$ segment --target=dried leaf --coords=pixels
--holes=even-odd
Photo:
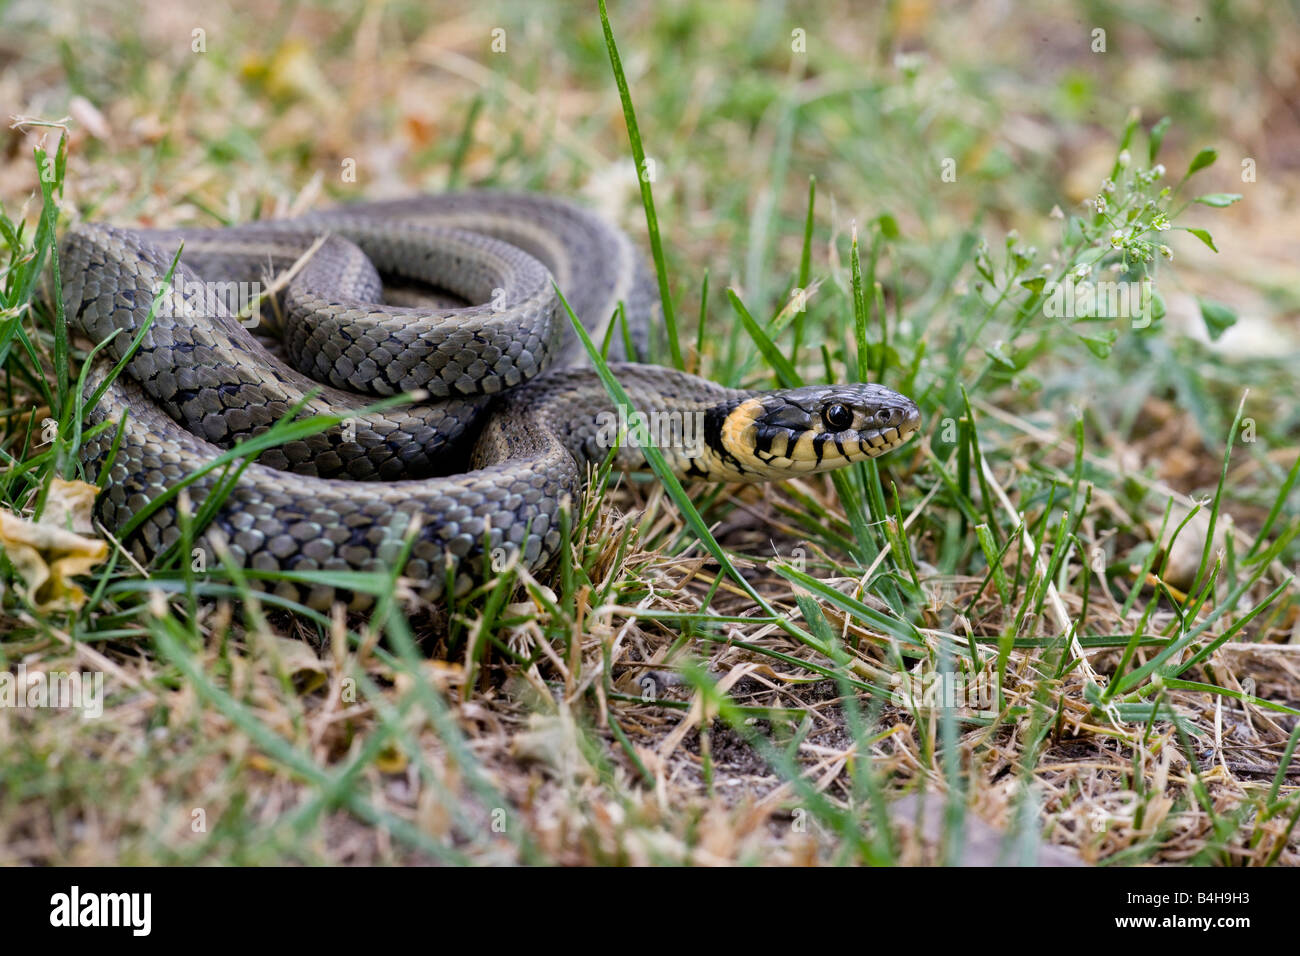
[[[303,694],[310,694],[326,683],[328,676],[326,668],[306,642],[299,640],[276,635],[274,639],[281,666],[298,691]]]
[[[107,542],[87,535],[93,530],[92,511],[97,488],[84,482],[53,480],[41,520],[37,523],[0,508],[0,545],[22,581],[21,592],[36,611],[43,612],[76,610],[84,604],[87,595],[70,579],[86,573],[107,558],[108,548]]]

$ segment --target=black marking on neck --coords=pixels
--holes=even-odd
[[[740,474],[745,474],[749,471],[726,447],[722,439],[723,428],[727,419],[733,411],[748,399],[739,399],[726,403],[713,405],[704,412],[703,435],[706,445],[714,450],[720,461]]]
[[[689,477],[709,478],[709,472],[707,468],[701,468],[696,458],[688,459],[688,466],[685,474]]]

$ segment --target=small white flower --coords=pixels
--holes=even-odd
[[[1127,149],[1120,152],[1118,159],[1118,165],[1122,168],[1126,168],[1130,165],[1131,159],[1129,151]]]
[[[1123,232],[1119,230],[1114,230],[1110,237],[1110,243],[1113,248],[1118,248],[1122,247],[1125,241],[1125,236]]]
[[[1173,250],[1168,246],[1163,244],[1159,246],[1161,255],[1166,259],[1172,260],[1173,256]]]
[[[1152,172],[1155,174],[1156,178],[1163,177],[1166,171],[1164,164],[1158,164],[1152,168]]]
[[[915,75],[925,63],[925,58],[921,54],[915,53],[900,53],[895,56],[894,63],[895,67],[901,72],[908,74]]]

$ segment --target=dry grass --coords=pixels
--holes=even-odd
[[[819,177],[814,258],[826,342],[847,351],[848,228],[891,213],[907,241],[883,244],[878,270],[901,374],[925,342],[916,385],[929,395],[925,438],[886,460],[882,477],[897,484],[923,599],[899,607],[875,593],[880,569],[906,583],[905,566],[873,524],[877,563],[855,561],[838,545],[856,540],[850,507],[828,478],[763,488],[693,489],[716,538],[783,621],[835,635],[845,667],[764,614],[694,538],[658,484],[628,480],[607,493],[572,547],[579,580],[549,608],[525,590],[495,616],[473,604],[411,617],[421,655],[404,654],[401,635],[360,618],[321,625],[223,599],[155,615],[117,591],[75,617],[37,616],[9,588],[0,620],[0,664],[106,673],[105,714],[0,709],[0,863],[820,863],[988,859],[990,826],[1031,859],[1051,843],[1077,863],[1297,864],[1297,769],[1284,754],[1300,708],[1295,585],[1185,677],[1291,708],[1288,714],[1172,682],[1154,695],[1165,708],[1150,721],[1096,707],[1086,687],[1114,680],[1129,636],[1176,633],[1208,529],[1193,522],[1171,549],[1160,516],[1214,493],[1242,385],[1264,443],[1232,452],[1222,508],[1240,561],[1296,457],[1300,432],[1285,355],[1297,352],[1298,49],[1285,11],[1248,3],[1215,28],[1219,53],[1186,18],[1166,22],[1157,7],[1086,5],[1065,16],[1044,3],[1007,31],[989,3],[967,9],[912,1],[866,19],[834,4],[814,13],[682,3],[661,11],[611,10],[650,155],[679,315],[690,329],[705,266],[712,277],[707,348],[689,359],[720,378],[772,381],[741,332],[720,290],[737,287],[756,315],[776,314],[798,264],[808,173]],[[582,195],[640,236],[645,231],[598,19],[590,10],[453,4],[433,15],[406,3],[214,12],[208,5],[16,4],[0,43],[0,99],[25,117],[71,118],[62,216],[168,225],[290,214],[335,199],[489,183]],[[1176,118],[1165,148],[1182,166],[1208,137],[1223,155],[1199,189],[1239,192],[1238,157],[1258,161],[1256,190],[1231,210],[1193,209],[1184,224],[1212,229],[1220,256],[1184,236],[1162,285],[1170,314],[1145,363],[1122,343],[1106,362],[1055,338],[1032,367],[972,390],[979,447],[1004,498],[967,476],[962,498],[938,476],[957,471],[958,444],[940,438],[948,379],[974,380],[994,333],[952,364],[951,336],[974,282],[971,224],[998,249],[1008,228],[1050,249],[1050,207],[1094,194],[1115,155],[1114,133],[1131,105]],[[897,704],[880,692],[903,667],[974,653],[991,673],[1006,635],[1028,646],[1008,646],[996,715]],[[30,146],[49,130],[20,125],[0,152],[0,200],[11,217],[34,223],[41,201]],[[1076,468],[1071,403],[1085,406],[1087,507],[1051,581],[1041,573],[1055,555],[1061,503]],[[976,503],[1010,541],[1023,519],[1030,537],[1002,557],[1012,594],[1000,597],[961,506]],[[810,574],[920,635],[913,648],[768,564],[804,557]],[[26,422],[49,412],[8,358],[7,452],[21,460]],[[1294,542],[1206,633],[1217,637],[1296,567]],[[916,826],[904,793],[940,794],[957,806],[957,833]],[[1232,304],[1242,319],[1216,346],[1203,346],[1197,296]],[[941,156],[956,156],[962,177],[943,195],[928,170]],[[1087,24],[1109,24],[1109,58],[1088,53]],[[34,336],[47,376],[55,373],[48,330]],[[810,55],[790,57],[791,28],[807,29]],[[1144,559],[1170,556],[1158,595]],[[811,347],[799,367],[812,380],[826,373]],[[1223,607],[1228,574],[1195,619]],[[1271,538],[1298,519],[1293,493]],[[31,506],[21,482],[7,486],[10,505]],[[1151,643],[1137,648],[1126,673],[1159,652]],[[1107,573],[1088,575],[1092,548],[1102,549]],[[492,28],[506,29],[507,52],[491,53]],[[208,52],[189,48],[201,27]]]

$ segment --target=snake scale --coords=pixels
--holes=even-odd
[[[561,544],[560,508],[580,501],[588,466],[609,456],[624,470],[647,467],[638,445],[610,426],[614,407],[571,327],[556,286],[598,343],[620,302],[639,343],[658,296],[629,237],[578,205],[546,196],[472,192],[347,205],[334,210],[222,229],[159,231],[80,223],[60,243],[64,304],[71,327],[102,346],[90,363],[88,391],[107,383],[86,422],[98,426],[80,450],[87,475],[101,483],[96,514],[141,561],[152,561],[183,538],[179,496],[164,494],[184,481],[194,511],[219,485],[223,495],[197,541],[244,568],[252,584],[320,610],[337,601],[362,609],[372,598],[326,572],[386,571],[410,548],[403,574],[426,601],[465,591],[488,575],[491,554],[512,553],[529,568],[545,567]],[[680,477],[728,481],[770,480],[837,467],[896,448],[920,428],[920,414],[911,400],[877,384],[815,386],[766,392],[735,390],[665,367],[614,361],[611,369],[647,423],[673,427],[651,436]],[[214,460],[291,416],[338,415],[327,428],[264,449],[232,479]],[[256,309],[229,293],[247,288],[273,293]],[[380,398],[406,393],[417,399],[375,412]],[[181,243],[170,296],[164,282]],[[123,374],[113,379],[108,370],[128,355]],[[276,333],[281,346],[267,345],[266,330]]]

